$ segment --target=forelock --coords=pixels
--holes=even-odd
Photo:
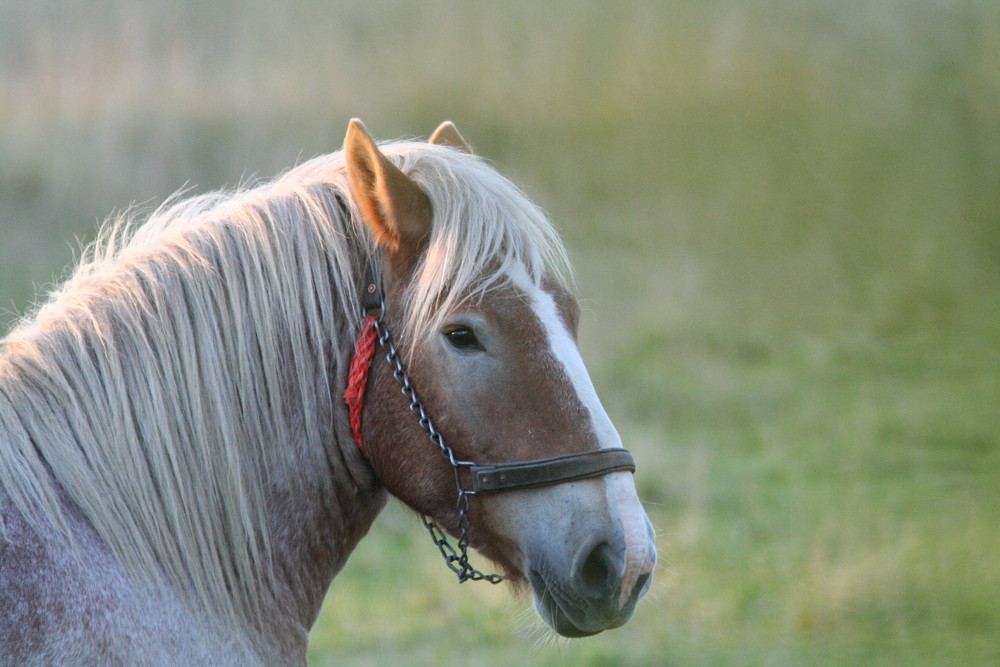
[[[398,144],[382,147],[386,154],[397,159],[402,169],[418,182],[431,199],[433,210],[433,228],[426,251],[416,267],[405,298],[405,336],[411,342],[425,338],[440,328],[449,312],[461,301],[477,299],[509,283],[511,274],[526,275],[533,284],[540,285],[546,274],[566,285],[572,285],[573,277],[566,251],[556,230],[546,214],[513,183],[480,158],[456,150],[425,144]]]

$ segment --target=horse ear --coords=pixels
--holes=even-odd
[[[443,121],[438,127],[430,138],[429,143],[439,145],[447,146],[456,148],[470,154],[474,153],[470,146],[462,136],[454,124],[450,121]]]
[[[430,234],[432,222],[432,208],[430,200],[420,186],[405,174],[381,152],[359,119],[351,119],[344,144],[347,172],[354,197],[366,222],[373,232],[378,245],[396,255],[411,259],[419,253]]]

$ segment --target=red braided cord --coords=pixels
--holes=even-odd
[[[360,450],[364,453],[361,416],[369,370],[375,350],[376,331],[375,327],[376,315],[370,314],[364,318],[358,338],[348,377],[348,382],[344,394],[344,399],[349,409],[350,423],[354,439]]]

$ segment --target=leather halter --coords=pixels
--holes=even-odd
[[[469,468],[472,478],[472,489],[465,494],[481,494],[551,485],[601,476],[620,471],[636,472],[632,454],[624,448],[607,448],[538,459],[514,462],[481,464],[450,459],[455,469]],[[360,413],[363,406],[365,388],[374,346],[370,341],[365,345],[361,338],[375,335],[372,327],[364,325],[352,362],[352,384],[345,393],[345,399],[356,418],[357,427],[354,431],[355,441],[364,454],[364,447],[360,435]],[[374,318],[380,328],[386,327],[380,320],[384,310],[382,289],[370,262],[365,267],[364,287],[362,291],[363,319]],[[368,348],[367,359],[359,357]],[[362,369],[355,374],[354,368]]]
[[[484,574],[469,563],[471,497],[480,494],[550,485],[599,476],[619,471],[634,472],[635,466],[631,454],[623,448],[601,449],[541,459],[509,463],[481,464],[458,460],[434,425],[410,380],[407,370],[381,317],[385,309],[380,282],[369,261],[366,265],[362,310],[362,326],[351,364],[344,399],[349,408],[352,433],[361,453],[365,455],[362,437],[361,419],[365,390],[376,341],[385,353],[385,358],[422,430],[426,432],[431,442],[451,464],[456,487],[458,518],[457,526],[458,540],[455,546],[451,545],[443,529],[425,515],[421,519],[448,566],[457,576],[460,583],[471,580],[497,584],[505,579],[501,574]],[[472,489],[468,488],[462,478],[465,468],[472,473]]]

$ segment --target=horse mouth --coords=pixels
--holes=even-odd
[[[650,574],[640,576],[628,600],[620,608],[611,600],[606,600],[600,603],[574,605],[572,597],[561,590],[557,582],[552,585],[537,570],[531,570],[527,577],[535,597],[535,607],[544,622],[558,634],[573,639],[592,636],[621,626],[632,617],[636,604],[649,587]]]
[[[592,605],[584,605],[579,609],[575,609],[570,601],[569,596],[562,594],[558,585],[550,586],[538,571],[531,570],[527,577],[533,590],[536,608],[543,621],[559,635],[569,638],[581,638],[595,635],[605,630],[616,628],[622,625],[630,618],[639,595],[633,595],[623,608],[612,611],[604,604],[605,610],[587,609]]]

